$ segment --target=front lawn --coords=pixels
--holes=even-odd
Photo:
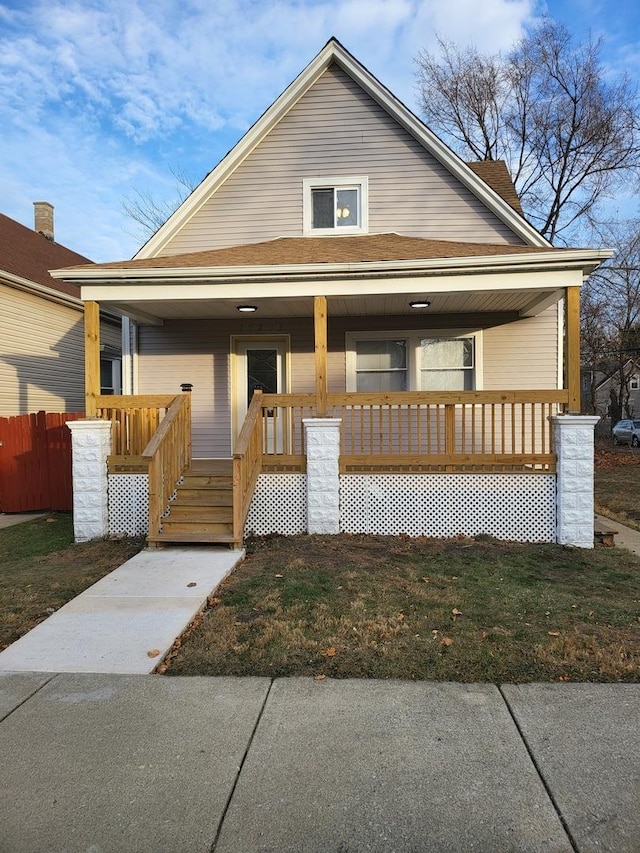
[[[614,447],[601,443],[596,447],[595,460],[595,483],[594,492],[596,512],[640,531],[640,450],[626,446]]]
[[[73,528],[71,514],[54,513],[48,516],[16,525],[0,531],[0,649],[5,648],[72,598],[126,561],[143,547],[143,541],[138,539],[102,540],[81,544],[73,544]]]
[[[177,642],[172,656],[158,670],[173,675],[228,675],[361,677],[493,682],[564,681],[640,681],[640,559],[623,550],[600,547],[591,551],[548,545],[524,545],[485,539],[437,540],[345,535],[332,537],[269,537],[251,542],[247,558],[221,586],[203,617]]]

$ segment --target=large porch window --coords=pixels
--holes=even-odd
[[[480,332],[444,332],[440,330],[398,334],[388,333],[348,333],[346,337],[346,390],[360,392],[429,391],[462,391],[480,389],[481,381],[477,367],[480,347]]]

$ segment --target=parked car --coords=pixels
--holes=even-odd
[[[613,442],[615,445],[628,443],[635,447],[640,446],[640,420],[621,420],[612,429]]]

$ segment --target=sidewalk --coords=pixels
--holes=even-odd
[[[87,853],[181,853],[252,853],[263,850],[281,853],[468,853],[562,853],[604,851],[635,853],[640,849],[640,739],[640,685],[551,684],[506,686],[342,680],[193,678],[7,673],[0,675],[0,767],[0,849],[5,853]]]

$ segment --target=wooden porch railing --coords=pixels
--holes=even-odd
[[[538,391],[400,392],[380,394],[360,393],[329,394],[327,398],[329,416],[342,418],[340,467],[343,472],[360,470],[507,471],[553,471],[555,464],[549,418],[568,402],[568,392],[564,390]],[[265,470],[304,470],[305,455],[303,417],[313,417],[315,394],[301,395],[264,395],[262,399],[263,466]]]
[[[263,394],[259,391],[255,391],[235,446],[233,457],[233,537],[235,547],[240,547],[244,537],[244,527],[256,483],[262,468],[263,450],[266,443],[266,437],[264,433],[263,402]]]
[[[190,394],[177,395],[170,405],[159,427],[142,452],[142,457],[148,461],[149,483],[149,536],[154,536],[160,532],[162,517],[181,476],[191,461],[191,423]]]
[[[169,395],[101,395],[96,398],[96,418],[111,420],[112,426],[112,455],[119,457],[140,457],[159,426],[167,411],[176,398],[175,394]]]

